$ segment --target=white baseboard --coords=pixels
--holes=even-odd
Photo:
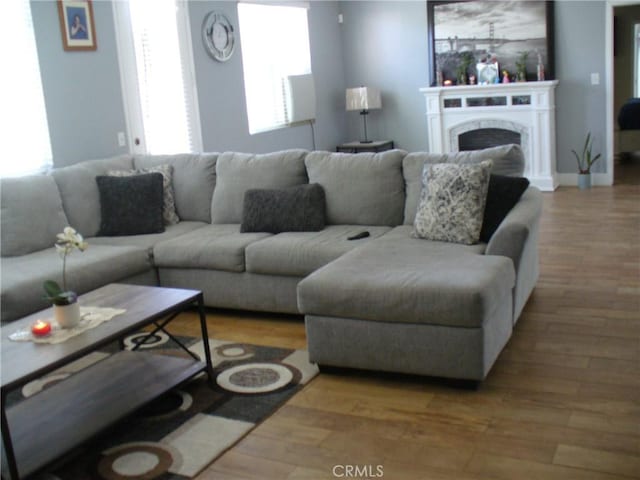
[[[556,178],[560,186],[564,186],[577,187],[577,181],[578,173],[557,173]],[[592,186],[609,186],[613,185],[613,180],[611,175],[607,173],[591,173],[592,181]]]

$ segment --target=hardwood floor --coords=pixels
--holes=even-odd
[[[640,478],[640,186],[635,182],[624,182],[612,188],[602,187],[584,191],[566,187],[545,195],[540,244],[541,268],[540,280],[510,340],[483,385],[476,391],[457,389],[445,383],[422,378],[356,373],[317,376],[305,389],[204,471],[197,479],[330,479],[357,473],[363,478],[414,479],[572,479],[580,480]],[[304,349],[305,335],[301,317],[211,311],[208,321],[212,337]],[[196,334],[197,327],[194,316],[185,315],[176,323],[179,333]]]

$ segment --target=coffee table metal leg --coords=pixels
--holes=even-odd
[[[206,363],[206,370],[210,385],[213,386],[215,385],[211,355],[209,343],[208,330],[206,320],[206,316],[204,308],[203,298],[202,293],[198,299],[198,312],[200,320],[201,330]]]
[[[0,408],[1,410],[1,424],[3,445],[2,445],[4,457],[3,460],[6,460],[11,480],[17,480],[19,477],[17,465],[8,423],[6,415],[6,397],[3,391],[1,400],[2,404]]]

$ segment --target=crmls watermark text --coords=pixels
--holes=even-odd
[[[380,478],[384,477],[383,465],[335,465],[332,470],[334,477],[341,478]]]

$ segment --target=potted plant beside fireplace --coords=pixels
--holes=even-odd
[[[592,153],[593,142],[591,138],[591,133],[588,132],[582,151],[582,155],[579,155],[574,149],[572,152],[576,158],[578,165],[579,172],[578,173],[578,189],[587,189],[591,187],[591,174],[590,170],[592,165],[602,156],[599,152],[595,157]]]

